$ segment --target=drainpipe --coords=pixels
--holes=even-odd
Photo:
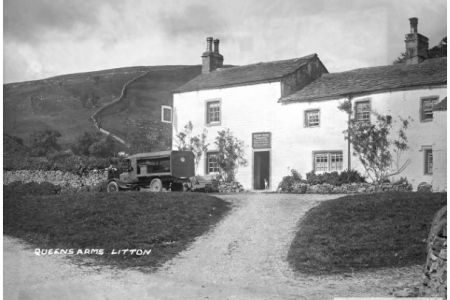
[[[348,120],[347,124],[348,128],[348,134],[347,138],[348,142],[348,163],[348,169],[350,172],[351,168],[351,147],[350,134],[349,129],[350,131],[350,126],[352,110],[352,102],[351,104],[352,96],[350,95],[347,97],[350,104],[350,106],[348,114]]]

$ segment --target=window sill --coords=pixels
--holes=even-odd
[[[217,123],[207,123],[204,125],[210,127],[217,126],[221,126],[221,123],[219,122]]]
[[[338,173],[343,171],[343,169],[339,170],[333,170],[329,171],[331,170],[323,171],[318,171],[314,170],[314,173],[317,174],[327,173],[338,172]]]

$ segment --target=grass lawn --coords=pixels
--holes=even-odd
[[[48,195],[44,196],[28,195],[18,195],[6,189],[4,195],[4,234],[24,239],[37,248],[82,249],[104,249],[104,255],[69,255],[77,260],[86,257],[94,258],[94,264],[106,264],[119,267],[150,267],[157,267],[183,250],[197,237],[205,233],[227,213],[231,207],[228,203],[220,199],[202,194],[190,193],[167,193],[123,192],[114,194],[100,193],[81,193],[70,195]],[[150,255],[111,255],[112,249],[135,249],[152,250]]]
[[[427,237],[434,214],[446,203],[446,193],[433,194],[427,193],[383,193],[379,194],[346,196],[335,200],[326,201],[310,210],[300,222],[298,231],[288,253],[288,260],[294,270],[304,273],[315,274],[324,274],[350,272],[360,270],[387,267],[397,267],[418,264],[424,264],[426,259],[426,245],[424,241]]]

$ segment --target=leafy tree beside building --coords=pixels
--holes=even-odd
[[[402,154],[408,149],[406,131],[409,125],[409,121],[401,118],[396,121],[392,120],[392,117],[388,115],[382,115],[372,112],[375,117],[375,122],[367,121],[361,121],[354,118],[349,118],[348,128],[344,131],[345,137],[349,141],[353,148],[353,155],[358,157],[368,176],[373,181],[377,183],[382,183],[390,177],[400,174],[409,164],[411,160],[402,161]],[[346,101],[339,106],[339,109],[344,111],[352,116],[352,107],[350,101]],[[394,123],[398,123],[396,130],[394,132]]]

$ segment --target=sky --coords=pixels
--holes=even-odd
[[[437,45],[446,34],[447,5],[445,0],[207,0],[94,0],[3,0],[3,78],[5,83],[39,79],[65,74],[131,66],[172,65],[176,64],[193,65],[201,63],[201,54],[206,48],[206,37],[211,36],[220,39],[220,49],[225,64],[242,65],[260,62],[294,58],[316,53],[331,73],[364,67],[390,64],[404,49],[404,35],[409,32],[409,17],[419,17],[418,31],[429,38],[430,47]]]

